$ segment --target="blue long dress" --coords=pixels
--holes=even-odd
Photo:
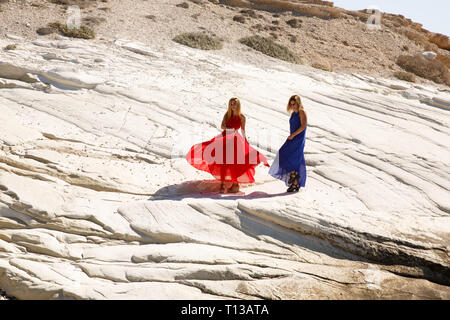
[[[291,140],[286,140],[286,141],[279,150],[273,163],[269,170],[269,174],[274,177],[285,182],[286,185],[289,186],[288,181],[290,178],[290,173],[294,171],[298,172],[300,177],[298,183],[301,187],[305,187],[307,174],[306,173],[306,165],[304,156],[304,152],[306,128]],[[290,132],[291,134],[300,128],[301,124],[300,118],[298,112],[293,112],[289,120],[290,126]]]

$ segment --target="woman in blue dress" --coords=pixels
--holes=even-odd
[[[307,125],[307,117],[305,112],[299,95],[294,95],[289,100],[287,110],[291,115],[289,122],[290,124],[290,134],[287,139],[278,152],[276,157],[272,165],[269,170],[269,174],[278,179],[284,181],[288,187],[287,192],[298,192],[301,187],[305,187],[306,181],[306,165],[304,156],[305,136]]]

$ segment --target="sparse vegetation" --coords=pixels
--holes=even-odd
[[[176,5],[176,7],[180,7],[185,9],[189,8],[189,4],[186,2],[182,2],[184,3],[180,3]]]
[[[176,42],[193,48],[205,50],[218,50],[222,49],[223,45],[220,39],[208,35],[203,33],[195,32],[188,33],[184,33],[177,36],[172,40]]]
[[[265,29],[263,25],[259,23],[260,24],[258,24],[251,26],[251,28],[257,30],[259,32],[264,31],[262,30],[266,30]]]
[[[56,32],[56,29],[51,27],[41,27],[36,30],[36,32],[40,35],[46,35],[51,34]]]
[[[278,39],[278,35],[276,33],[272,32],[271,31],[270,35],[272,38],[277,39]]]
[[[300,63],[300,59],[286,47],[279,44],[275,42],[271,39],[256,35],[250,37],[240,38],[239,42],[251,48],[269,56],[282,60],[294,63]]]
[[[55,4],[60,5],[67,7],[72,5],[76,5],[81,8],[79,9],[84,9],[88,7],[97,3],[97,1],[93,0],[49,0],[47,1]]]
[[[427,59],[419,54],[418,55],[412,56],[402,55],[398,57],[396,63],[405,70],[413,73],[418,76],[431,80],[437,83],[441,83],[445,84],[450,85],[450,75],[447,67],[443,63],[438,60],[433,60]]]
[[[258,16],[254,10],[248,9],[242,9],[244,10],[240,10],[240,13],[244,15],[248,16],[252,18],[258,18],[258,17]],[[263,17],[260,15],[259,17]]]
[[[10,44],[6,46],[5,49],[8,50],[15,50],[17,49],[17,45],[15,44]]]
[[[416,82],[416,78],[415,75],[409,72],[402,71],[398,71],[393,73],[394,76],[399,79],[402,80],[410,82]]]
[[[112,11],[111,8],[107,7],[99,7],[98,10],[102,10],[102,11],[110,13]]]
[[[301,26],[302,20],[294,18],[292,19],[291,19],[285,22],[287,23],[287,24],[293,28],[300,28]]]
[[[314,68],[323,70],[328,72],[332,72],[333,70],[330,64],[326,62],[322,61],[315,61],[310,65]]]
[[[83,18],[83,23],[84,23],[89,26],[96,25],[100,24],[101,23],[106,21],[106,19],[102,17],[97,17],[89,16],[85,18]]]
[[[65,36],[70,37],[76,38],[91,39],[95,38],[95,34],[93,30],[89,27],[85,25],[81,25],[80,28],[76,28],[70,29],[67,25],[57,22],[53,22],[55,23],[50,23],[48,26],[57,30],[62,34]]]
[[[240,15],[237,15],[233,17],[233,21],[235,21],[241,23],[246,23],[246,18],[244,16]]]

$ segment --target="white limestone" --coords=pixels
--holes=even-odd
[[[105,42],[63,39],[22,41],[16,53],[0,51],[0,288],[20,299],[389,299],[394,298],[449,299],[450,204],[449,200],[450,118],[448,112],[449,92],[438,86],[413,85],[401,81],[327,72],[279,61],[250,52],[231,56],[229,51],[204,52],[169,42],[161,49],[128,40]],[[287,99],[294,93],[301,94],[309,119],[305,151],[308,175],[307,188],[296,194],[286,194],[284,184],[271,178],[263,166],[256,167],[256,184],[242,186],[240,194],[218,194],[218,184],[206,173],[195,170],[183,158],[192,144],[208,140],[220,132],[220,123],[229,98],[239,96],[247,122],[248,141],[266,155],[270,163],[288,135]]]

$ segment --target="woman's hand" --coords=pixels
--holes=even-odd
[[[293,140],[295,136],[295,135],[292,134],[288,136],[287,140]]]

